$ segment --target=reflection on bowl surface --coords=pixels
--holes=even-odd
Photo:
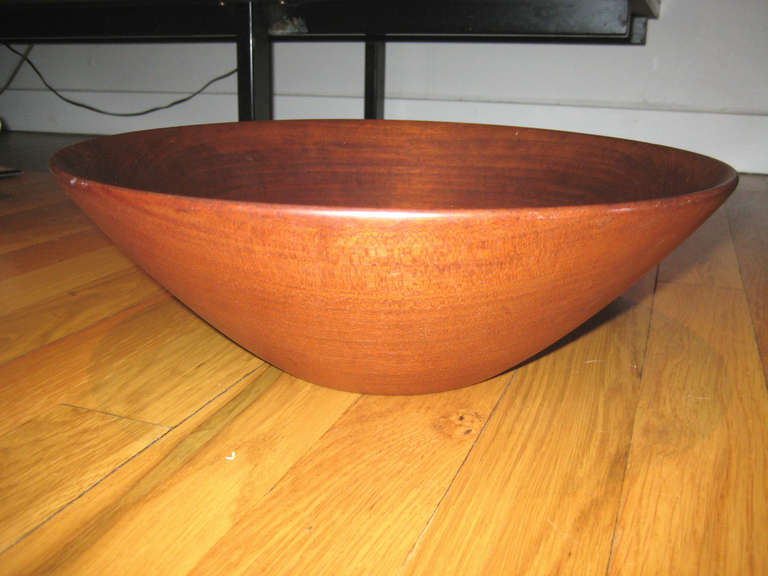
[[[61,186],[132,259],[203,318],[255,354],[294,375],[322,385],[369,393],[425,393],[473,384],[514,366],[566,334],[623,292],[702,223],[726,199],[738,180],[734,170],[719,161],[685,151],[618,139],[515,127],[402,121],[310,120],[237,123],[171,128],[99,138],[63,149],[50,162]]]

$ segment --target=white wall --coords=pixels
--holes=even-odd
[[[768,173],[768,4],[764,0],[663,0],[661,19],[649,22],[647,46],[527,44],[391,43],[387,47],[387,117],[527,125],[613,135],[679,146],[719,157],[743,171]],[[234,46],[227,44],[182,44],[174,45],[37,45],[30,54],[53,83],[69,96],[115,110],[134,110],[167,102],[199,87],[209,78],[235,67]],[[277,118],[362,116],[363,47],[354,43],[278,43],[275,47],[275,110]],[[9,90],[0,97],[0,116],[11,129],[62,132],[109,133],[161,126],[236,119],[235,81],[231,78],[210,88],[207,93],[179,107],[143,117],[125,119],[102,116],[58,102],[25,67]],[[4,50],[0,51],[0,83],[8,76],[17,57]]]

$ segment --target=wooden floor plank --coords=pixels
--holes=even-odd
[[[510,387],[469,458],[405,565],[404,574],[604,574],[608,563],[611,537],[618,507],[636,402],[636,391],[642,367],[654,280],[653,273],[557,348],[518,369]]]
[[[0,180],[0,217],[19,212],[24,212],[66,200],[65,193],[57,188],[54,177],[50,174],[45,172],[30,172],[17,177]]]
[[[261,371],[238,383],[92,490],[78,502],[78,506],[68,508],[0,557],[0,574],[42,573],[51,574],[187,574],[199,557],[238,520],[251,514],[254,504],[264,497],[278,480],[357,399],[357,395],[325,389],[293,379],[273,368],[262,367]]]
[[[659,267],[659,282],[672,282],[695,285],[708,285],[729,288],[741,289],[737,258],[729,234],[729,226],[725,205],[714,214],[695,232],[666,258],[662,262]]]
[[[768,534],[768,476],[766,470],[766,451],[768,447],[768,400],[751,322],[738,268],[720,265],[716,273],[697,275],[697,282],[675,283],[686,262],[668,258],[668,282],[660,280],[654,308],[648,352],[627,475],[624,486],[611,563],[611,574],[756,574],[768,571],[768,556],[764,552]],[[706,235],[694,235],[689,241],[690,250],[702,261],[715,252],[730,253],[731,232],[735,230],[732,221],[728,230],[719,223]],[[739,189],[725,207],[729,219],[734,214],[731,202],[742,202],[744,179]],[[708,269],[713,271],[718,258],[713,257]],[[739,264],[744,275],[743,252]]]
[[[2,280],[49,266],[92,251],[110,246],[112,242],[96,228],[89,228],[69,235],[29,246],[13,251],[0,254],[0,280]]]
[[[741,176],[740,186],[726,205],[730,222],[730,230],[738,258],[741,274],[762,359],[765,374],[768,378],[768,176],[761,175]]]
[[[107,246],[69,259],[22,274],[16,275],[0,281],[0,317],[50,299],[112,275],[136,268],[134,264],[129,260],[114,246]]]
[[[14,251],[31,245],[56,239],[94,226],[88,218],[74,203],[67,199],[60,202],[36,207],[32,209],[0,216],[0,253]]]
[[[51,405],[63,402],[172,427],[233,382],[261,365],[262,361],[245,351],[212,328],[175,300],[163,298],[156,302],[140,304],[90,327],[0,366],[0,403],[4,417],[0,422],[0,432],[17,425]]]
[[[87,370],[94,347],[102,338],[117,326],[154,304],[153,302],[143,302],[84,330],[54,342],[47,346],[0,366],[0,408],[3,416],[0,420],[0,436],[25,422],[45,412],[53,406],[62,403],[65,396],[73,390],[77,390],[80,384],[87,376]]]
[[[143,301],[155,298],[166,293],[161,287],[137,268],[132,268],[125,271],[74,289],[53,298],[13,312],[0,317],[0,365],[26,353],[91,325]]]
[[[237,345],[210,326],[177,301],[172,299],[162,301],[117,325],[94,344],[84,378],[79,387],[73,388],[73,378],[68,378],[71,391],[64,396],[64,401],[83,407],[105,411],[169,426],[174,426],[225,387],[261,365],[263,361]]]
[[[461,465],[511,377],[507,374],[475,386],[439,394],[411,397],[387,397],[365,396],[335,424],[307,456],[296,464],[262,502],[258,503],[228,531],[193,570],[194,574],[395,574]]]
[[[24,535],[97,482],[123,462],[164,433],[165,429],[156,426],[65,406],[57,406],[0,437],[0,551],[5,550]]]
[[[745,298],[740,290],[669,283],[659,285],[656,296],[641,395],[634,430],[632,447],[615,537],[610,574],[675,574],[679,575],[768,574],[768,399]]]

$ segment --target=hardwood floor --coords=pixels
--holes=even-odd
[[[205,324],[121,255],[54,186],[50,175],[30,172],[0,182],[0,574],[768,574],[768,176],[745,176],[733,197],[698,232],[627,293],[571,335],[532,360],[487,382],[457,391],[413,397],[363,396],[316,387],[268,366]]]

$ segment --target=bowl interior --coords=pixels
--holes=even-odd
[[[713,159],[685,151],[624,140],[562,132],[501,126],[401,121],[282,121],[221,124],[161,129],[99,138],[64,149],[52,158],[53,172],[130,189],[215,199],[341,209],[434,210],[513,208],[628,203],[683,195],[724,185],[736,175],[730,167]]]

